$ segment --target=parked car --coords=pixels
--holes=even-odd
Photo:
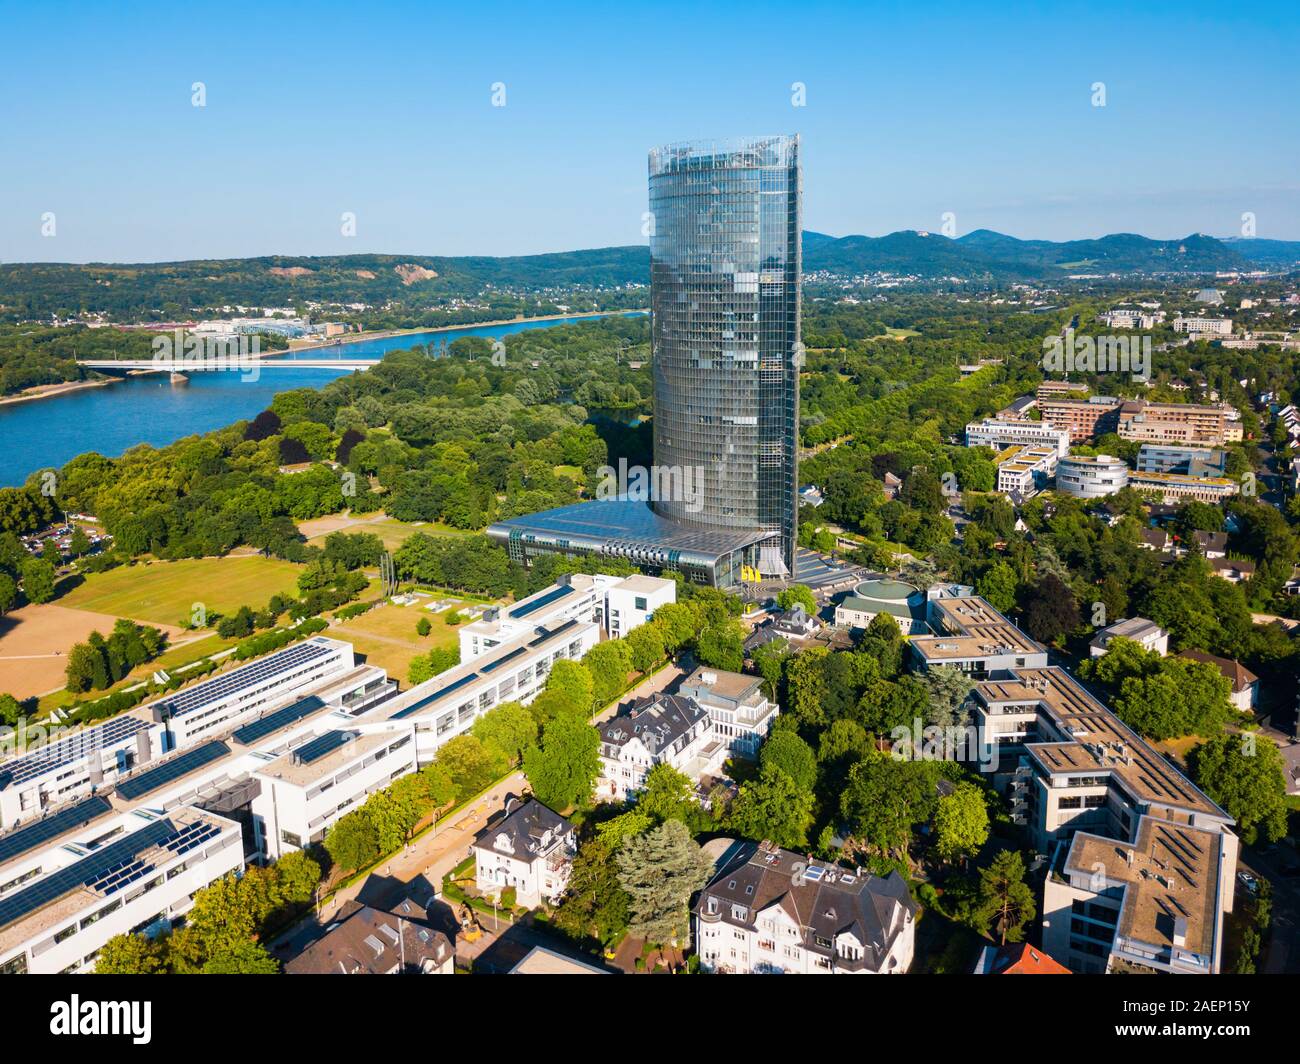
[[[1256,877],[1248,871],[1240,871],[1237,875],[1238,882],[1242,888],[1249,896],[1254,897],[1258,895],[1259,889],[1259,883]]]

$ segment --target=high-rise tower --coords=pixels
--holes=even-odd
[[[799,356],[801,277],[801,178],[798,137],[777,136],[742,140],[686,143],[655,149],[648,155],[654,376],[654,456],[657,469],[687,470],[699,490],[689,498],[656,498],[653,509],[662,516],[687,525],[780,533],[760,546],[759,567],[765,575],[793,574],[796,550]]]

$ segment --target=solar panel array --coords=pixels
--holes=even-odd
[[[575,588],[568,585],[561,585],[533,600],[519,605],[509,612],[509,616],[516,619],[528,616],[534,612],[575,592]]]
[[[300,764],[310,764],[341,748],[356,738],[359,733],[352,731],[336,731],[327,732],[313,739],[294,750],[293,755]]]
[[[88,823],[111,810],[111,804],[104,797],[96,796],[68,806],[40,820],[0,836],[0,863],[6,862],[36,848],[45,842],[73,829]]]
[[[176,836],[179,832],[170,820],[165,819],[151,823],[125,838],[99,848],[74,863],[0,899],[0,929],[73,891],[89,885],[134,861],[141,853]]]
[[[98,726],[86,729],[68,738],[47,745],[31,753],[13,759],[0,766],[0,788],[15,784],[21,784],[50,771],[83,760],[90,752],[111,747],[152,727],[152,723],[137,716],[121,716]]]
[[[412,715],[434,702],[476,680],[479,676],[478,672],[473,672],[440,689],[425,696],[418,701],[393,714],[389,719],[401,719]]]
[[[557,635],[569,630],[581,623],[576,619],[571,619],[551,630],[540,629],[540,634],[529,642],[527,646],[531,648],[539,645],[543,643]]]
[[[125,799],[134,800],[162,787],[209,763],[230,754],[229,748],[225,743],[213,740],[180,754],[151,768],[130,777],[117,785],[117,793]]]
[[[308,641],[287,648],[261,660],[239,668],[223,676],[204,682],[189,690],[167,699],[161,704],[166,705],[174,717],[179,717],[246,689],[250,688],[275,675],[326,656],[335,651],[331,645]]]
[[[311,695],[280,709],[267,714],[252,722],[241,727],[233,732],[233,738],[241,744],[250,745],[314,713],[326,704],[318,697]]]
[[[527,652],[527,647],[518,647],[511,651],[507,654],[485,665],[479,667],[480,673],[489,673],[506,664]]]

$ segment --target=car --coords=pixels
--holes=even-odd
[[[1249,896],[1254,897],[1258,894],[1259,888],[1259,883],[1256,877],[1248,871],[1240,871],[1237,875],[1237,879],[1242,888]]]

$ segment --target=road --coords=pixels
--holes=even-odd
[[[1300,878],[1287,878],[1280,873],[1284,862],[1296,860],[1296,852],[1280,844],[1266,853],[1254,847],[1242,846],[1238,867],[1270,881],[1273,889],[1272,902],[1272,931],[1261,969],[1266,974],[1285,973],[1294,974],[1300,970]],[[1242,904],[1243,896],[1238,890],[1237,904]]]

